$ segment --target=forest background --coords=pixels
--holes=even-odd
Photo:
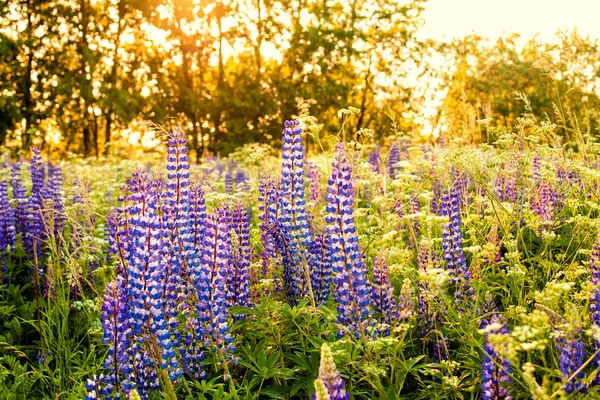
[[[255,142],[277,145],[283,121],[301,112],[298,105],[303,104],[333,131],[345,124],[347,131],[384,143],[391,131],[424,141],[467,134],[472,142],[494,142],[494,131],[485,127],[513,127],[524,113],[555,124],[568,144],[570,132],[596,133],[600,100],[600,49],[598,40],[575,31],[561,32],[551,43],[538,36],[524,42],[515,34],[492,40],[473,35],[447,41],[424,39],[420,36],[426,0],[67,0],[10,0],[0,3],[0,146],[16,154],[26,154],[34,144],[56,157],[72,154],[87,156],[130,156],[162,145],[153,126],[184,126],[196,160],[207,154],[227,154],[245,144]],[[350,114],[339,110],[352,107],[361,110]]]

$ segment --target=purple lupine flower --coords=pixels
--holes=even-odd
[[[268,242],[281,256],[281,261],[283,269],[283,286],[287,301],[291,304],[295,304],[301,296],[298,283],[294,278],[299,275],[298,264],[299,264],[297,250],[293,240],[289,232],[277,222],[265,224],[263,228],[265,234],[268,238]]]
[[[16,244],[16,218],[15,209],[10,204],[8,196],[8,189],[5,181],[0,181],[0,261],[0,282],[6,279],[7,266],[6,265],[6,259],[7,253],[11,251]]]
[[[352,193],[351,167],[346,160],[344,144],[340,142],[337,147],[331,175],[328,183],[326,199],[326,215],[327,232],[331,239],[330,258],[334,274],[334,297],[338,304],[338,322],[355,335],[365,338],[370,321],[370,288],[366,279],[366,266],[360,252],[353,212],[354,199]]]
[[[435,181],[432,184],[432,189],[433,195],[431,201],[431,205],[430,209],[432,214],[440,215],[441,211],[441,204],[440,200],[442,197],[442,186],[441,182]]]
[[[451,190],[445,192],[442,198],[441,210],[441,214],[449,218],[449,222],[442,226],[442,240],[443,258],[446,263],[446,268],[450,275],[450,283],[453,285],[455,301],[458,311],[462,312],[469,308],[474,301],[474,290],[472,286],[470,273],[462,246],[462,239],[460,209],[459,192],[454,185]]]
[[[235,241],[231,250],[231,261],[227,277],[227,306],[249,306],[250,262],[251,251],[250,238],[250,221],[247,208],[242,205],[237,205],[233,210],[231,223],[233,232],[235,233]]]
[[[21,163],[13,163],[11,167],[11,175],[10,182],[12,190],[13,204],[15,211],[15,216],[17,220],[16,226],[17,233],[21,233],[23,239],[25,237],[27,229],[27,204],[28,200],[27,195],[27,191],[22,183],[21,174]]]
[[[224,362],[231,358],[234,350],[233,338],[229,332],[229,326],[227,322],[227,307],[226,278],[228,273],[231,242],[229,227],[229,215],[224,209],[218,214],[208,214],[206,219],[202,250],[201,261],[198,269],[194,271],[192,280],[195,286],[198,299],[196,306],[198,315],[204,318],[206,325],[206,337],[207,347],[217,355],[219,361]]]
[[[540,165],[541,159],[539,155],[535,154],[532,160],[532,178],[534,182],[538,182],[539,178],[540,170]]]
[[[235,186],[240,190],[244,191],[248,190],[249,186],[248,185],[248,178],[244,172],[240,170],[238,170],[235,177]]]
[[[581,328],[577,327],[570,327],[566,332],[562,332],[560,336],[556,340],[556,349],[560,352],[559,359],[559,366],[562,380],[567,383],[562,388],[567,394],[576,393],[585,393],[587,390],[587,386],[582,380],[585,376],[585,371],[581,369],[587,357],[585,350],[585,345],[580,338],[581,334]],[[571,378],[575,373],[575,377],[572,380]]]
[[[448,340],[446,335],[442,333],[447,312],[446,307],[441,298],[439,289],[434,287],[427,281],[420,279],[417,284],[419,290],[418,299],[417,334],[424,342],[431,353],[434,362],[439,362],[449,359],[448,344]],[[418,269],[421,274],[426,274],[431,263],[433,268],[438,268],[440,263],[434,252],[426,242],[421,242],[418,255]]]
[[[517,183],[516,168],[513,164],[515,162],[511,162],[508,169],[502,168],[496,179],[496,186],[495,190],[499,201],[504,202],[511,202],[513,203],[517,201]]]
[[[493,315],[485,329],[485,337],[486,341],[483,348],[482,381],[482,399],[487,400],[511,400],[512,398],[509,390],[506,386],[512,383],[511,373],[512,373],[510,364],[505,355],[508,346],[504,345],[504,349],[499,349],[498,344],[490,342],[490,335],[499,335],[508,336],[509,332],[507,328],[506,323],[502,321],[498,315]]]
[[[55,166],[48,162],[48,191],[49,197],[52,201],[52,214],[51,219],[53,227],[53,236],[60,246],[62,240],[66,217],[64,213],[64,203],[62,194],[63,184],[63,177],[62,170],[59,166]]]
[[[272,238],[266,228],[277,221],[279,209],[274,205],[278,204],[278,197],[279,191],[274,181],[267,176],[262,176],[260,182],[258,203],[259,201],[259,210],[262,212],[259,218],[261,222],[259,225],[261,232],[261,243],[264,245],[260,255],[262,262],[262,275],[266,277],[268,274],[269,258],[274,257],[276,250],[272,241]]]
[[[412,296],[412,285],[410,279],[405,278],[400,293],[398,303],[398,320],[404,323],[408,323],[414,314],[414,302]]]
[[[108,353],[103,365],[110,373],[103,375],[98,383],[102,389],[100,393],[109,398],[118,398],[122,395],[128,394],[132,387],[129,378],[132,372],[132,365],[128,356],[128,351],[131,332],[131,319],[129,314],[128,295],[125,282],[122,276],[118,276],[115,281],[107,283],[102,306],[102,325],[104,334],[102,340],[103,344],[108,345]],[[93,390],[97,390],[96,384]]]
[[[232,174],[230,170],[228,170],[225,176],[225,181],[224,186],[225,184],[225,189],[224,189],[226,194],[232,194],[233,192],[233,179]]]
[[[206,209],[204,196],[204,192],[198,183],[193,182],[190,188],[190,211],[192,229],[194,233],[193,238],[193,244],[195,247],[199,245],[203,236],[204,222],[206,218]]]
[[[24,237],[24,247],[32,262],[35,257],[39,259],[42,257],[42,244],[46,239],[43,209],[46,198],[45,196],[44,179],[42,168],[42,161],[39,149],[34,146],[31,162],[31,167],[32,187],[31,194],[28,200],[27,205],[26,233]]]
[[[330,294],[332,278],[332,274],[331,263],[329,259],[329,255],[330,239],[328,234],[323,232],[315,232],[315,235],[309,249],[310,259],[310,266],[311,282],[316,304],[325,304]]]
[[[497,307],[490,292],[486,292],[485,295],[484,300],[481,305],[479,312],[481,316],[480,327],[481,329],[485,329],[491,322],[493,317],[499,312]]]
[[[397,165],[400,161],[400,150],[397,144],[392,144],[390,147],[386,164],[389,176],[393,179],[395,178],[397,173],[399,169]]]
[[[552,184],[546,180],[541,180],[536,187],[535,196],[532,202],[532,208],[535,214],[539,216],[542,222],[542,231],[546,231],[549,230],[551,225],[554,220],[555,213],[558,209],[558,199],[556,191]]]
[[[322,175],[318,167],[315,163],[311,162],[309,164],[310,190],[310,199],[318,204],[321,204],[323,197],[323,192],[321,182]]]
[[[134,369],[137,373],[135,377],[135,385],[142,396],[146,396],[150,390],[156,390],[160,387],[156,373],[156,368],[168,371],[172,381],[182,374],[176,359],[171,335],[167,327],[167,319],[169,315],[164,313],[167,302],[165,297],[166,269],[164,260],[168,258],[170,248],[166,229],[157,211],[156,183],[149,179],[145,171],[139,171],[133,193],[128,197],[135,202],[129,208],[129,237],[130,245],[126,257],[126,267],[130,312],[132,320],[132,334],[138,347],[131,347],[132,356],[140,358],[133,361]]]
[[[394,290],[390,282],[390,276],[386,260],[383,256],[379,255],[374,257],[373,263],[374,283],[372,284],[371,299],[371,303],[377,316],[379,316],[379,321],[384,327],[381,333],[385,336],[390,335],[390,327],[394,325],[399,316],[398,306],[394,294]]]
[[[381,157],[380,153],[382,148],[378,145],[370,152],[368,161],[373,171],[379,173],[381,170]]]
[[[282,139],[282,159],[281,178],[279,203],[280,213],[278,220],[282,228],[286,230],[292,240],[288,245],[298,248],[293,252],[297,255],[291,261],[295,264],[284,270],[284,274],[289,273],[294,274],[288,277],[284,276],[284,280],[295,287],[286,289],[288,294],[297,293],[297,297],[287,298],[294,306],[306,292],[306,285],[311,285],[306,280],[308,273],[307,269],[302,274],[302,267],[307,268],[307,261],[302,259],[305,250],[309,248],[312,240],[306,208],[304,180],[304,148],[301,133],[300,121],[295,121],[286,121]]]
[[[600,326],[600,234],[593,245],[593,246],[590,258],[590,282],[593,286],[591,290],[591,295],[589,301],[590,320],[592,325]],[[600,367],[600,354],[595,355],[594,363],[596,368]],[[593,382],[594,385],[600,385],[600,373],[595,378]],[[600,347],[600,342],[595,341],[595,348],[597,351]]]
[[[323,343],[321,350],[321,358],[319,372],[317,379],[321,380],[327,391],[331,400],[348,400],[350,396],[345,389],[345,384],[339,372],[336,367],[331,350],[327,344],[328,343]]]

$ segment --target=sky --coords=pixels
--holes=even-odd
[[[507,33],[520,33],[525,41],[538,32],[545,41],[552,41],[557,31],[576,28],[581,34],[600,38],[600,0],[429,0],[423,15],[425,22],[421,32],[424,37],[440,40],[458,38],[473,33],[492,38],[496,38]]]

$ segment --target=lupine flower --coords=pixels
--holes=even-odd
[[[231,253],[231,261],[228,272],[227,279],[227,302],[228,306],[248,306],[249,302],[250,258],[251,254],[250,235],[250,221],[247,208],[241,205],[237,205],[233,210],[231,223],[232,229],[235,234],[235,241],[232,246]]]
[[[244,191],[248,189],[248,178],[244,172],[240,170],[238,170],[235,177],[235,185],[238,190],[240,190]]]
[[[102,325],[104,333],[102,341],[104,345],[108,345],[108,353],[103,365],[110,372],[106,375],[102,375],[101,379],[99,383],[103,388],[101,392],[104,396],[110,397],[118,397],[122,394],[127,394],[131,389],[131,383],[128,378],[132,372],[132,366],[128,356],[128,352],[131,330],[129,310],[126,285],[124,279],[119,276],[116,280],[107,284],[102,306]]]
[[[268,275],[269,259],[276,254],[276,249],[274,245],[272,237],[267,228],[277,221],[278,213],[278,208],[272,205],[278,205],[278,191],[274,181],[267,176],[262,176],[260,182],[258,203],[259,201],[259,209],[261,212],[259,218],[261,222],[259,225],[261,232],[261,240],[263,247],[260,254],[263,268],[262,271],[262,275],[266,277]]]
[[[323,232],[316,232],[310,247],[309,249],[310,263],[310,273],[313,292],[316,304],[325,304],[330,294],[332,278],[332,273],[331,262],[329,258],[330,254],[329,250],[330,246],[330,239],[328,234]]]
[[[330,400],[348,400],[350,396],[345,390],[345,384],[334,362],[332,353],[327,343],[323,343],[321,350],[321,358],[318,377],[317,379],[321,381],[327,390]]]
[[[225,176],[225,193],[228,194],[232,194],[233,192],[233,179],[232,174],[230,170],[228,170]]]
[[[590,283],[592,284],[591,295],[589,301],[590,320],[592,325],[600,328],[600,237],[599,235],[593,246],[590,258]],[[600,355],[596,354],[594,361],[596,368],[600,367]],[[594,385],[600,385],[600,375],[599,373],[593,381]],[[595,349],[600,348],[600,344],[597,340],[595,343]]]
[[[281,256],[281,261],[283,269],[283,283],[286,299],[291,304],[295,304],[301,296],[300,287],[295,277],[299,276],[300,272],[298,267],[299,263],[297,249],[289,232],[282,228],[278,222],[264,224],[264,232],[269,238],[268,240]]]
[[[370,319],[370,288],[366,279],[366,266],[359,251],[358,238],[353,213],[353,207],[354,199],[352,193],[351,166],[346,161],[344,144],[339,142],[332,168],[332,173],[328,183],[326,199],[327,222],[327,231],[331,238],[330,259],[333,267],[335,288],[334,297],[338,304],[338,322],[357,336],[364,336]]]
[[[406,278],[403,283],[400,293],[398,304],[398,317],[400,321],[407,324],[414,314],[414,302],[412,299],[412,287],[410,279]]]
[[[431,201],[431,205],[430,209],[432,214],[441,215],[441,204],[440,200],[442,197],[442,186],[440,182],[434,181],[432,185],[432,189],[433,195]]]
[[[386,164],[387,169],[389,175],[392,179],[395,178],[398,171],[397,165],[400,161],[400,151],[397,144],[392,144],[389,150],[388,157]]]
[[[480,308],[480,312],[479,313],[482,317],[480,324],[480,329],[485,329],[491,322],[493,317],[499,312],[497,307],[490,292],[486,292],[485,295],[484,300]]]
[[[373,149],[369,155],[369,159],[368,161],[373,171],[379,173],[381,168],[380,166],[381,162],[381,154],[380,156],[381,149],[379,145],[377,145],[375,149]]]
[[[462,240],[460,210],[459,193],[454,185],[451,190],[445,192],[442,198],[441,214],[449,218],[449,222],[443,225],[442,230],[442,240],[443,258],[446,263],[446,268],[450,275],[450,282],[454,287],[454,295],[457,308],[459,312],[465,311],[474,300],[474,290],[471,283],[470,273],[462,247]]]
[[[556,190],[552,187],[551,183],[546,180],[542,180],[536,187],[535,196],[532,202],[532,208],[535,214],[539,216],[543,224],[542,229],[544,231],[548,230],[554,219],[555,212],[558,208]]]
[[[287,290],[288,293],[298,293],[299,298],[287,298],[294,306],[305,292],[307,269],[302,274],[302,266],[307,267],[307,259],[302,259],[305,250],[309,248],[312,240],[304,196],[305,189],[304,184],[304,148],[302,140],[300,121],[286,121],[282,139],[282,162],[279,204],[280,212],[278,219],[281,227],[288,233],[292,240],[288,245],[297,247],[296,252],[297,256],[291,261],[298,264],[284,270],[284,275],[289,272],[296,275],[283,278],[288,284],[298,286]]]
[[[584,394],[587,390],[586,384],[582,380],[585,376],[585,372],[581,369],[587,357],[585,350],[585,345],[580,338],[581,334],[581,328],[576,326],[571,326],[556,339],[556,349],[560,352],[559,359],[559,368],[561,373],[561,377],[566,384],[562,387],[567,394],[580,392]],[[572,380],[571,378],[575,373],[575,376]]]
[[[324,383],[321,379],[316,379],[314,383],[315,388],[315,392],[314,399],[317,400],[330,400],[331,398]]]
[[[0,208],[0,282],[6,278],[6,259],[7,253],[13,249],[16,243],[16,220],[15,209],[9,205],[8,190],[6,182],[0,180],[0,204],[2,205]]]
[[[48,186],[49,196],[52,201],[52,214],[51,219],[53,227],[53,234],[56,241],[60,242],[63,237],[63,232],[65,225],[64,203],[62,195],[63,183],[62,169],[58,166],[55,166],[49,163],[48,176]]]
[[[27,205],[26,232],[24,236],[24,247],[32,262],[35,256],[39,259],[42,257],[42,244],[46,239],[43,209],[44,209],[45,195],[44,180],[42,168],[42,161],[39,149],[35,146],[31,160],[31,167],[32,187],[31,194],[28,200]]]
[[[498,336],[508,336],[509,332],[506,326],[506,323],[502,322],[498,315],[493,315],[485,329],[485,337],[486,341],[483,348],[482,381],[482,398],[485,400],[511,400],[510,390],[506,386],[512,382],[510,364],[504,355],[506,352],[506,344],[503,349],[499,348],[500,344],[497,344]],[[492,334],[497,337],[494,342],[489,341]]]
[[[226,277],[228,273],[231,241],[229,229],[229,216],[227,212],[207,215],[203,245],[203,251],[199,269],[194,272],[193,279],[198,297],[197,310],[199,315],[204,317],[206,321],[206,339],[209,349],[217,355],[220,361],[226,361],[231,358],[234,348],[232,342],[233,338],[229,332],[229,326],[227,322],[227,306]]]
[[[390,282],[390,276],[386,260],[383,256],[375,256],[373,263],[374,283],[372,284],[371,303],[376,313],[380,318],[380,323],[385,325],[382,333],[385,337],[390,334],[390,326],[394,325],[399,315],[399,311],[395,297],[393,288]]]
[[[310,162],[309,165],[310,189],[310,199],[318,204],[322,202],[323,197],[323,193],[321,183],[322,174],[319,170],[318,166],[314,163]]]
[[[13,204],[15,208],[15,216],[17,220],[16,228],[17,232],[22,234],[22,237],[25,237],[27,229],[27,192],[22,183],[21,176],[21,167],[20,163],[13,163],[11,166],[11,175],[10,182],[12,190]]]
[[[418,301],[417,335],[423,339],[425,345],[429,350],[435,363],[449,359],[448,348],[448,340],[446,335],[442,333],[447,311],[444,303],[441,299],[440,289],[431,284],[426,279],[420,279],[417,284],[419,290]],[[431,269],[439,268],[439,260],[427,243],[422,241],[420,245],[418,256],[418,268],[420,275],[427,276],[431,265]]]
[[[500,202],[509,202],[513,203],[517,201],[517,178],[515,172],[515,168],[508,167],[510,168],[507,171],[499,173],[496,180],[496,194]]]

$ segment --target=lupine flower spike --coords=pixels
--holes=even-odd
[[[326,220],[328,233],[331,239],[330,258],[333,267],[335,288],[334,297],[338,304],[338,322],[357,336],[366,338],[367,327],[370,323],[370,315],[371,291],[366,279],[366,266],[359,250],[358,238],[353,213],[354,198],[352,192],[351,168],[346,159],[344,144],[340,143],[337,147],[331,175],[328,184],[326,199],[327,204],[326,208],[327,214]]]
[[[508,336],[509,332],[506,325],[498,315],[493,315],[484,330],[486,342],[483,348],[482,385],[482,398],[485,400],[511,400],[510,390],[506,387],[512,382],[510,364],[506,358],[506,352],[507,348],[506,344],[502,344],[502,338]],[[490,339],[494,337],[493,341]]]
[[[317,380],[321,381],[327,392],[330,400],[348,400],[350,396],[345,390],[345,384],[334,362],[330,347],[324,342],[321,348],[321,358],[318,377]],[[320,386],[319,384],[315,383],[315,387]],[[314,396],[314,400],[319,397]]]

